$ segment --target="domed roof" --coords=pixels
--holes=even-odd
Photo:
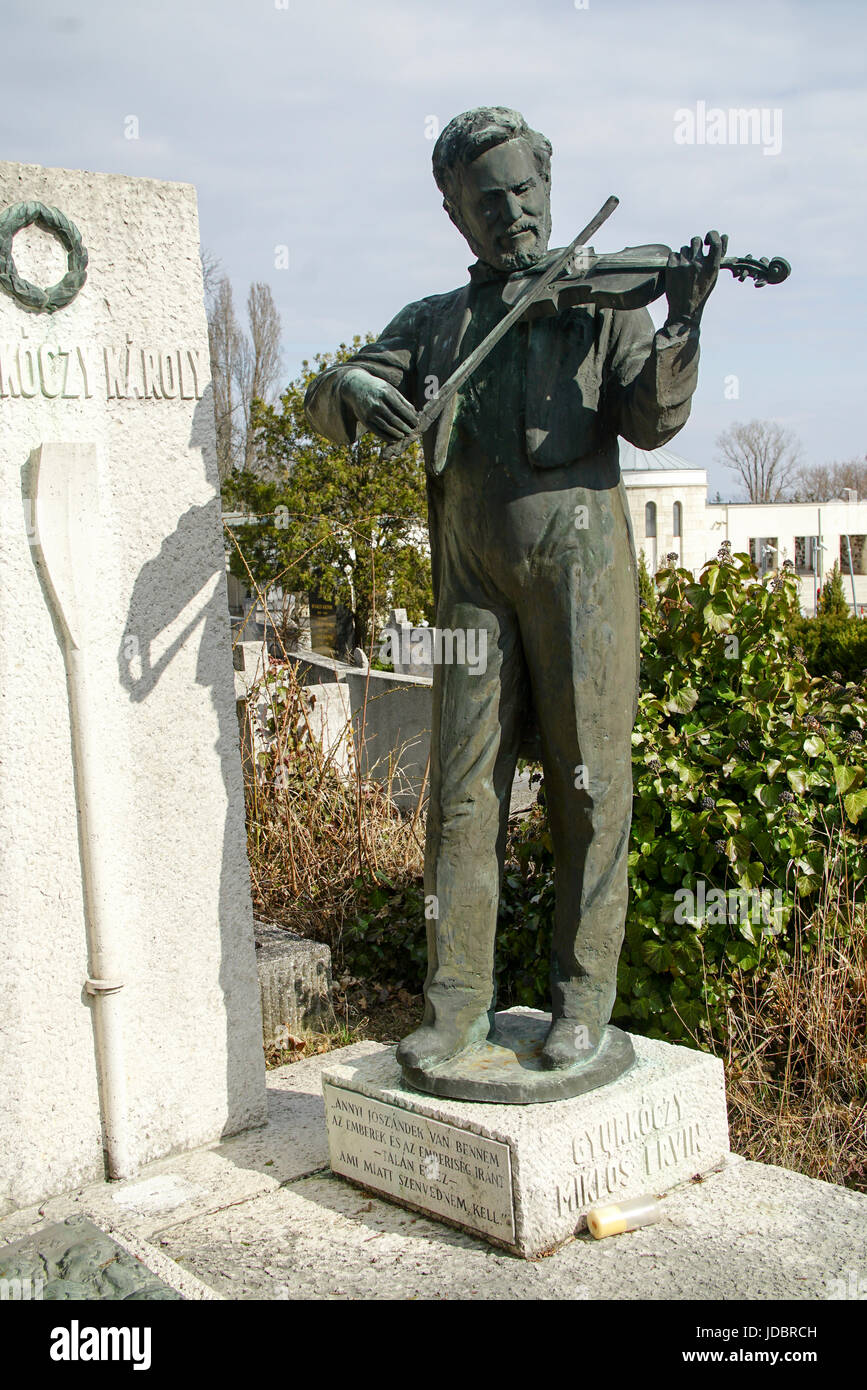
[[[669,448],[663,447],[650,451],[642,450],[620,438],[619,443],[621,472],[646,471],[695,470],[696,466]]]

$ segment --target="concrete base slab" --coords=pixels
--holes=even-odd
[[[724,1168],[699,1184],[684,1184],[666,1196],[659,1224],[597,1242],[586,1231],[546,1259],[523,1260],[468,1233],[371,1195],[325,1172],[298,1181],[266,1197],[165,1230],[160,1243],[165,1252],[231,1299],[317,1300],[534,1301],[683,1301],[841,1300],[851,1297],[852,1273],[867,1269],[867,1197],[775,1168],[730,1158]]]
[[[337,1056],[347,1061],[383,1050],[381,1044],[365,1041],[333,1053],[304,1060],[268,1072],[268,1124],[201,1149],[179,1153],[146,1166],[134,1180],[93,1183],[0,1218],[0,1246],[29,1234],[48,1221],[60,1221],[72,1214],[84,1214],[105,1229],[118,1229],[149,1241],[165,1229],[277,1191],[283,1185],[329,1167],[321,1077],[323,1064]]]
[[[376,1043],[364,1043],[269,1072],[269,1122],[265,1128],[148,1165],[134,1182],[91,1185],[0,1219],[0,1247],[74,1213],[86,1215],[188,1299],[271,1300],[702,1300],[845,1300],[863,1296],[867,1287],[867,1196],[785,1170],[732,1157],[698,1183],[685,1182],[665,1195],[659,1224],[597,1242],[585,1231],[543,1260],[525,1260],[492,1245],[488,1240],[414,1212],[333,1176],[329,1169],[321,1080],[323,1070],[390,1050]]]
[[[632,1038],[636,1061],[629,1070],[602,1088],[572,1098],[535,1105],[494,1104],[424,1095],[406,1086],[393,1051],[326,1067],[323,1077],[331,1166],[335,1173],[411,1207],[461,1226],[529,1258],[547,1253],[583,1229],[587,1211],[598,1203],[647,1195],[661,1195],[680,1182],[710,1171],[729,1155],[729,1142],[722,1061],[694,1050],[636,1036]],[[545,1019],[537,1011],[513,1010],[498,1016],[498,1023]]]

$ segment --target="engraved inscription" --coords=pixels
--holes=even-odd
[[[62,347],[59,343],[0,342],[0,397],[30,399],[40,395],[48,399],[88,399],[98,394],[109,400],[200,400],[210,379],[210,367],[205,350],[183,346],[166,347],[140,343],[129,336],[124,343],[98,347],[92,344],[68,344]]]
[[[602,1199],[609,1197],[623,1188],[634,1175],[635,1166],[630,1158],[625,1157],[613,1162],[596,1165],[575,1174],[564,1184],[557,1184],[556,1195],[558,1214],[571,1213],[577,1215]]]
[[[439,1215],[450,1217],[468,1228],[514,1241],[514,1223],[511,1166],[508,1145],[478,1136],[470,1132],[407,1111],[325,1082],[324,1089],[332,1171]]]
[[[701,1153],[701,1132],[699,1123],[695,1122],[679,1129],[673,1133],[658,1137],[646,1145],[644,1152],[645,1171],[650,1176],[676,1165],[686,1158],[699,1157]]]
[[[576,1135],[573,1141],[573,1158],[576,1163],[597,1160],[601,1157],[616,1153],[637,1140],[645,1138],[655,1131],[663,1130],[681,1122],[683,1116],[682,1103],[675,1093],[653,1102],[640,1104]]]
[[[683,1100],[673,1092],[653,1099],[643,1098],[635,1105],[575,1134],[572,1141],[572,1157],[577,1170],[555,1186],[555,1198],[558,1214],[578,1215],[597,1203],[623,1192],[626,1187],[659,1176],[701,1154],[701,1128],[698,1122],[686,1123]]]

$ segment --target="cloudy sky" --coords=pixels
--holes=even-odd
[[[690,421],[672,446],[711,475],[711,484],[734,498],[737,486],[715,461],[715,438],[728,424],[757,417],[778,419],[800,437],[809,463],[867,454],[865,358],[865,207],[867,200],[867,19],[863,0],[729,0],[719,5],[678,0],[277,0],[5,0],[1,146],[7,159],[192,182],[198,189],[203,244],[220,259],[241,302],[252,279],[270,282],[282,317],[287,381],[303,359],[366,330],[378,331],[403,303],[462,284],[471,255],[443,212],[429,169],[433,132],[462,109],[489,103],[515,106],[553,142],[553,245],[568,242],[612,191],[622,204],[595,242],[597,250],[657,241],[675,246],[712,227],[729,233],[729,252],[786,256],[794,270],[787,284],[758,290],[722,277],[704,316],[701,378]],[[709,143],[719,124],[713,112],[756,107],[766,122],[755,143]],[[288,247],[288,269],[274,265],[278,247]],[[683,112],[691,113],[695,143],[675,138],[690,133]]]

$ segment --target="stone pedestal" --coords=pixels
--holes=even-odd
[[[262,1005],[263,1039],[265,1047],[285,1047],[291,1035],[298,1035],[306,1030],[323,1031],[334,1018],[332,999],[331,952],[326,944],[299,937],[284,928],[267,923],[255,922],[256,953]]]
[[[331,1170],[394,1201],[463,1228],[528,1258],[545,1255],[584,1228],[587,1210],[600,1203],[650,1194],[660,1196],[672,1187],[717,1166],[730,1152],[722,1061],[697,1051],[632,1035],[636,1059],[632,1068],[610,1085],[573,1099],[523,1106],[460,1101],[425,1095],[405,1087],[393,1051],[327,1067],[323,1079]],[[512,1010],[503,1019],[536,1011]]]

